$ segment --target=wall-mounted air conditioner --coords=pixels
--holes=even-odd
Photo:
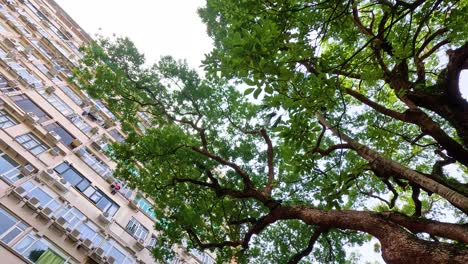
[[[81,248],[82,248],[86,251],[88,252],[92,250],[93,248],[93,242],[89,239],[85,239],[81,244]]]
[[[73,151],[76,155],[80,157],[84,156],[86,152],[86,148],[84,147],[80,147]]]
[[[61,152],[60,148],[56,147],[52,147],[49,151],[50,154],[54,156],[58,156],[61,155],[62,151]]]
[[[23,175],[27,176],[31,174],[35,171],[35,169],[31,164],[27,164],[27,165],[22,166],[20,171]]]
[[[53,185],[60,191],[65,193],[68,192],[68,191],[71,186],[69,182],[65,179],[61,177],[58,177],[54,179],[54,181]]]
[[[50,208],[46,207],[45,208],[39,211],[39,215],[41,215],[43,217],[47,219],[51,219],[52,217],[53,212]]]
[[[46,93],[50,94],[54,92],[55,92],[55,87],[51,86],[49,86],[45,89]]]
[[[139,208],[137,202],[134,200],[129,200],[129,207],[135,210],[138,210]]]
[[[80,231],[76,229],[73,229],[72,231],[68,233],[68,237],[71,238],[69,239],[75,242],[79,241],[79,239],[81,235]]]
[[[33,124],[34,124],[38,123],[40,118],[33,112],[27,112],[24,117],[25,117],[25,120]]]
[[[50,181],[52,180],[56,180],[57,176],[54,170],[49,168],[49,169],[44,170],[41,172],[41,176],[45,179]]]
[[[67,222],[65,218],[61,217],[60,217],[54,221],[53,225],[59,230],[63,233],[67,232],[66,231],[66,227],[68,223]]]
[[[75,139],[71,142],[71,146],[74,148],[79,147],[79,146],[83,144],[82,143],[79,139]]]
[[[55,131],[51,130],[52,131],[48,131],[46,135],[47,138],[54,143],[56,143],[60,141],[61,139],[60,135],[58,135]]]
[[[111,256],[109,256],[106,261],[105,263],[108,264],[115,264],[116,262],[115,258]]]
[[[135,242],[134,247],[137,251],[140,251],[144,249],[145,247],[144,241],[143,239],[139,239]]]
[[[92,133],[93,135],[98,133],[99,131],[99,127],[95,126],[96,127],[92,127],[92,129],[90,131],[91,135]]]
[[[26,205],[30,208],[34,210],[40,209],[39,208],[40,201],[35,197],[33,197],[31,198],[26,201]]]
[[[11,193],[16,197],[21,200],[22,199],[26,196],[27,192],[26,191],[23,187],[19,186],[20,187],[16,187]]]
[[[101,262],[106,259],[105,256],[104,249],[97,247],[90,255],[90,257],[98,262]]]
[[[103,224],[107,225],[111,223],[112,221],[112,217],[107,213],[109,212],[104,212],[100,213],[98,218]]]

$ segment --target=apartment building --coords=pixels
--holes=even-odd
[[[114,115],[106,107],[104,103],[90,98],[84,93],[66,81],[81,55],[78,47],[90,41],[90,37],[52,0],[0,0],[0,263],[45,263],[50,264],[73,263],[155,263],[150,252],[158,238],[153,226],[157,218],[152,209],[152,202],[141,193],[128,188],[125,183],[113,178],[114,165],[105,153],[110,142],[121,141],[125,138]],[[178,257],[171,263],[214,263],[211,254],[195,251],[187,251],[178,246]],[[121,185],[119,191],[112,188],[117,184]],[[142,119],[141,130],[146,126]]]

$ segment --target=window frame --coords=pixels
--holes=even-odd
[[[16,136],[15,140],[31,153],[36,156],[50,149],[50,147],[31,132],[29,132],[24,134]],[[31,142],[35,144],[30,147],[26,145],[31,143]],[[25,141],[21,141],[24,139],[25,137]],[[39,153],[37,150],[39,147]]]
[[[149,229],[147,228],[140,222],[134,217],[132,216],[130,220],[125,228],[127,232],[133,236],[136,240],[141,241],[139,240],[145,241],[149,234]]]
[[[71,165],[64,162],[55,167],[54,170],[66,180],[71,183],[67,177],[66,173],[67,173],[71,170],[75,175],[81,178],[80,180],[75,183],[71,185],[83,195],[101,211],[106,212],[111,216],[115,215],[120,208],[120,205],[113,200],[102,191],[98,188],[92,185],[92,182],[88,179]],[[83,182],[87,186],[79,186],[83,184]],[[59,168],[60,167],[65,167],[65,169]],[[104,203],[107,201],[107,204]],[[105,206],[101,205],[105,204]]]
[[[0,109],[0,129],[6,129],[14,126],[19,124],[19,123],[9,112],[4,109]]]
[[[13,184],[25,176],[20,172],[21,164],[12,158],[6,153],[0,150],[0,159],[2,159],[12,166],[13,167],[8,170],[6,170],[2,172],[0,170],[0,178],[5,181],[9,184]],[[11,161],[15,162],[17,164],[12,164]]]

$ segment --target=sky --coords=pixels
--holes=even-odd
[[[165,55],[171,55],[177,59],[186,59],[191,67],[198,68],[205,54],[212,50],[212,42],[206,33],[206,28],[196,13],[197,8],[204,5],[205,0],[134,0],[130,2],[125,0],[55,0],[80,26],[92,36],[97,33],[106,36],[116,35],[129,37],[136,45],[139,50],[145,53],[148,62],[153,62]],[[383,262],[379,254],[373,252],[373,242],[360,247],[360,253],[364,255],[362,260]],[[468,71],[463,71],[461,83],[461,90],[465,98],[468,98]],[[359,251],[359,247],[352,249]]]
[[[129,37],[136,45],[139,50],[144,52],[147,58],[147,62],[154,62],[162,56],[171,55],[177,59],[187,59],[190,66],[196,68],[200,66],[205,53],[210,51],[213,43],[206,33],[206,28],[196,13],[197,8],[204,5],[204,0],[134,0],[130,1],[126,0],[55,0],[86,32],[92,36],[97,33],[106,36],[116,35]]]

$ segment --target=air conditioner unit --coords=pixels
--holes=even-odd
[[[55,91],[55,87],[51,86],[49,86],[45,89],[46,93],[50,94],[54,92]]]
[[[80,231],[76,229],[73,229],[72,231],[68,233],[68,237],[71,238],[69,239],[75,242],[79,241],[79,239],[81,235]]]
[[[44,179],[49,180],[56,180],[57,178],[57,176],[54,170],[52,169],[46,169],[41,172],[41,175]]]
[[[100,262],[105,259],[105,256],[104,249],[103,249],[99,247],[95,249],[90,255],[91,258],[99,262]]]
[[[56,178],[53,184],[54,184],[55,187],[57,187],[57,189],[65,193],[68,192],[68,191],[71,186],[69,182],[66,179],[59,177],[60,178]]]
[[[115,264],[116,261],[114,257],[110,256],[109,256],[106,261],[106,264]]]
[[[58,156],[62,153],[60,149],[58,147],[54,147],[50,149],[49,152],[50,154],[54,156]]]
[[[144,249],[145,248],[144,241],[143,239],[139,239],[135,242],[134,247],[137,251],[140,251]]]
[[[112,176],[108,176],[105,180],[109,183],[114,183],[116,180],[116,178]]]
[[[41,215],[43,217],[47,219],[51,219],[53,212],[50,208],[46,207],[45,208],[39,211],[39,215]]]
[[[135,210],[138,210],[139,208],[137,202],[134,200],[129,200],[129,207],[130,207]]]
[[[93,242],[89,239],[85,239],[81,244],[81,249],[82,247],[85,251],[89,251],[92,250],[93,246]]]
[[[59,142],[61,139],[60,135],[58,135],[55,131],[51,130],[52,131],[48,131],[46,136],[47,136],[48,139],[55,143]]]
[[[26,195],[27,193],[25,189],[22,187],[20,186],[18,187],[14,189],[13,188],[12,194],[19,199],[23,199]]]
[[[40,118],[33,112],[27,112],[25,116],[26,121],[28,121],[33,124],[35,124],[40,121],[39,120]]]
[[[90,99],[86,98],[85,97],[82,101],[81,105],[79,106],[84,107],[89,106],[91,102]]]
[[[103,224],[107,225],[111,223],[112,221],[112,217],[107,213],[109,212],[104,212],[100,213],[98,218]]]
[[[91,135],[92,133],[93,135],[98,133],[99,131],[99,127],[96,126],[94,127],[90,130]]]
[[[65,231],[66,233],[66,227],[68,223],[65,218],[61,217],[60,217],[54,221],[53,225],[58,229],[64,233]]]
[[[82,145],[82,143],[79,139],[75,139],[71,142],[71,146],[74,148],[78,147],[78,146]]]
[[[35,168],[30,164],[28,164],[21,167],[21,173],[26,176],[27,176],[31,174],[35,171]]]
[[[39,206],[40,201],[35,197],[33,197],[31,198],[26,201],[26,205],[30,208],[34,210],[36,210],[40,207]]]
[[[75,154],[80,157],[84,156],[86,152],[86,148],[85,147],[82,147],[78,148],[75,150],[74,151]]]

